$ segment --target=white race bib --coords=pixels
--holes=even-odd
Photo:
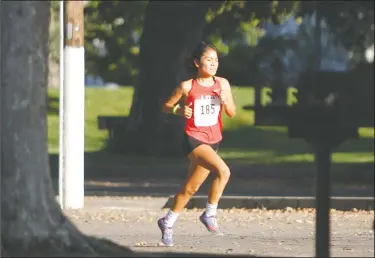
[[[200,127],[207,126],[211,126],[217,124],[221,105],[219,98],[216,96],[201,96],[203,97],[199,99],[195,99],[194,104],[194,122],[196,126]]]

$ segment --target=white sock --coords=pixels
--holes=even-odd
[[[217,208],[218,205],[216,204],[211,204],[207,202],[206,207],[206,216],[210,217],[211,216],[216,216]]]
[[[176,213],[171,210],[169,210],[164,218],[165,225],[170,228],[170,227],[174,226],[173,225],[176,221],[179,215],[179,213]]]

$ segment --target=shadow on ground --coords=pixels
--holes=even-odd
[[[293,139],[288,140],[285,131],[266,128],[248,127],[225,132],[224,141],[220,148],[221,151],[228,153],[232,149],[238,152],[272,153],[271,157],[265,156],[225,158],[231,168],[232,176],[225,193],[227,195],[252,196],[276,196],[315,196],[314,180],[316,171],[314,162],[268,162],[268,159],[299,154],[310,154],[309,146],[303,140]],[[130,196],[146,196],[165,197],[175,194],[180,188],[186,177],[188,162],[187,158],[150,158],[121,155],[110,153],[107,149],[96,152],[85,152],[85,195]],[[332,164],[332,194],[336,196],[374,196],[373,186],[374,178],[374,169],[373,162],[362,162],[354,163],[347,162]],[[374,147],[373,138],[363,138],[358,140],[351,140],[341,145],[336,151],[353,155],[357,153],[359,161],[362,153],[373,153]],[[50,167],[55,189],[58,189],[58,155],[50,155]],[[199,190],[197,194],[206,194],[209,187],[208,179]]]
[[[221,145],[221,149],[237,149],[245,151],[251,151],[258,152],[262,151],[271,152],[278,156],[294,154],[311,153],[312,149],[303,139],[293,139],[288,137],[287,131],[286,127],[252,127],[243,127],[233,130],[224,131],[224,139]],[[351,139],[346,141],[332,151],[336,152],[355,153],[374,152],[374,138],[367,137],[369,138]]]
[[[98,153],[87,153],[86,157],[85,174],[85,192],[87,196],[94,195],[117,196],[143,196],[166,197],[175,194],[180,188],[186,176],[188,164],[184,163],[180,164],[129,165],[121,162],[116,163],[108,159],[97,159]],[[314,180],[315,174],[314,164],[303,163],[299,164],[292,163],[284,164],[244,165],[232,165],[232,176],[224,195],[251,196],[315,196]],[[336,196],[373,196],[373,163],[344,164],[334,164],[332,171],[332,193]],[[57,156],[51,156],[51,163],[55,163],[53,179],[55,189],[58,190],[57,161]],[[206,180],[197,193],[205,195],[208,191],[210,180]]]

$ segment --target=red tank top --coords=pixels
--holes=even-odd
[[[192,103],[193,114],[190,119],[186,119],[185,132],[187,135],[207,144],[215,144],[222,140],[222,106],[218,94],[220,94],[221,88],[219,80],[214,78],[215,82],[213,86],[207,87],[201,86],[194,78],[192,81],[192,85],[188,95],[185,100],[185,105]],[[213,92],[217,90],[217,94]]]

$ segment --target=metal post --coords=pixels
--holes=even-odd
[[[85,71],[84,54],[84,1],[65,1],[65,8],[64,33],[65,37],[64,58],[64,94],[63,105],[64,109],[63,114],[64,127],[63,134],[63,164],[61,173],[63,178],[62,183],[62,207],[65,209],[74,209],[83,208],[84,204],[84,110],[85,90],[84,75]]]
[[[320,143],[315,146],[315,161],[317,166],[316,181],[316,232],[315,237],[316,257],[330,257],[330,251],[329,253],[330,245],[330,213],[331,181],[331,146],[327,143]]]

